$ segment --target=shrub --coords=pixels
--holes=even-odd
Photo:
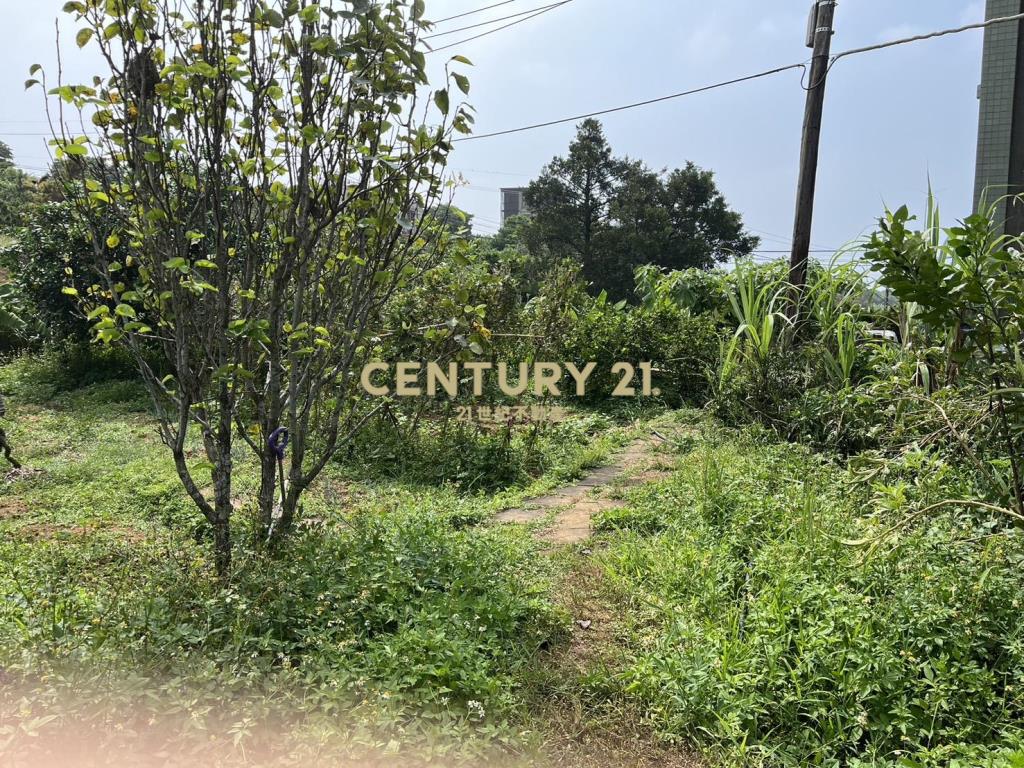
[[[115,381],[138,381],[138,372],[133,360],[123,350],[80,343],[67,343],[52,346],[37,354],[22,354],[0,369],[0,391],[6,392],[27,401],[39,403],[44,402],[59,394],[100,383]],[[161,370],[159,366],[155,366],[155,370]]]
[[[70,340],[83,341],[87,338],[88,326],[74,299],[63,292],[64,287],[71,286],[84,293],[95,277],[92,270],[92,247],[86,227],[76,216],[73,206],[68,203],[48,203],[33,208],[24,226],[10,244],[0,252],[0,262],[9,268],[21,289],[32,304],[44,329],[43,337],[48,341]]]
[[[594,361],[597,365],[588,385],[588,397],[598,400],[609,398],[621,379],[612,369],[619,362],[631,363],[652,362],[654,370],[653,386],[660,390],[664,401],[673,405],[702,403],[707,398],[709,374],[718,367],[719,335],[717,324],[711,316],[693,315],[687,310],[666,302],[631,307],[624,302],[612,303],[604,293],[596,297],[587,296],[580,283],[571,279],[552,280],[527,312],[533,316],[531,327],[534,333],[550,339],[548,354],[579,365]]]

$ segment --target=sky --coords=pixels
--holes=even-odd
[[[805,32],[810,0],[576,0],[515,26],[429,57],[432,80],[441,80],[446,59],[457,52],[472,60],[470,102],[477,111],[477,132],[486,133],[618,106],[806,60]],[[946,221],[968,215],[972,204],[983,31],[972,32],[844,59],[831,71],[825,109],[813,243],[815,249],[836,249],[870,232],[886,206],[923,211],[930,179]],[[719,187],[753,233],[760,235],[764,252],[790,248],[805,94],[798,70],[768,78],[600,118],[615,155],[638,159],[657,170],[679,167],[690,161],[715,172]],[[37,173],[49,165],[43,91],[23,89],[30,65],[40,62],[50,74],[56,72],[56,26],[63,0],[0,0],[9,29],[0,57],[0,139],[11,145],[20,166]],[[477,233],[495,232],[500,215],[499,187],[527,185],[553,157],[566,153],[575,126],[565,125],[458,144],[448,166],[466,180],[456,191],[455,203],[473,215]],[[833,52],[983,20],[984,2],[973,0],[839,0]],[[94,59],[74,47],[72,24],[61,21],[63,68],[69,81],[83,82],[102,70]],[[438,33],[546,5],[553,0],[516,0],[498,8],[436,26]],[[486,6],[499,0],[427,0],[427,18],[439,19]],[[436,44],[456,42],[489,28],[485,27],[436,39]]]

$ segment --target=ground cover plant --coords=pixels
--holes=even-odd
[[[707,425],[695,446],[683,453],[671,478],[628,495],[623,510],[600,520],[605,547],[597,557],[605,579],[629,617],[622,620],[625,655],[618,668],[588,681],[598,692],[619,691],[644,712],[664,737],[721,745],[742,764],[944,764],[957,759],[966,765],[1020,747],[1022,665],[1020,611],[1022,549],[1015,529],[997,516],[957,507],[903,531],[884,536],[905,509],[928,506],[970,488],[971,479],[930,450],[888,464],[871,485],[803,449],[777,445],[756,433],[733,433]],[[850,541],[878,540],[870,554]]]

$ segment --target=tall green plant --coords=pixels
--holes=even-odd
[[[851,387],[857,356],[858,324],[852,313],[843,313],[833,326],[834,349],[826,345],[824,358],[830,375],[833,381],[839,383],[844,387]]]
[[[988,393],[990,421],[1002,453],[999,463],[1007,468],[1000,490],[1010,501],[1017,515],[1024,514],[1024,363],[1021,358],[1021,344],[1024,334],[1024,244],[1020,239],[1002,235],[994,206],[961,222],[958,226],[939,230],[934,205],[930,203],[928,226],[924,232],[911,229],[913,218],[905,206],[894,212],[887,212],[867,247],[867,255],[882,276],[881,281],[903,302],[916,304],[921,321],[940,332],[950,329],[948,369],[983,385]]]
[[[778,346],[784,343],[784,330],[790,322],[784,310],[788,285],[783,279],[775,277],[764,278],[763,273],[745,265],[738,268],[734,281],[734,288],[728,295],[729,304],[738,323],[734,338],[736,342],[729,345],[725,350],[723,365],[732,367],[734,363],[733,356],[740,354],[755,366],[763,381],[767,379],[769,359]]]

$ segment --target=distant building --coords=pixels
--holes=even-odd
[[[1024,193],[1024,23],[1010,22],[987,27],[985,34],[981,84],[979,88],[980,111],[975,190],[975,210],[979,210],[983,201],[988,205],[1007,195]],[[997,212],[998,219],[1006,221],[1006,233],[1016,235],[1024,234],[1024,205],[1007,206],[1003,201]],[[986,20],[1024,13],[1024,0],[987,0]]]
[[[518,187],[520,188],[503,188],[500,190],[501,198],[501,222],[503,226],[510,217],[529,213],[525,204],[524,195],[526,188]]]

